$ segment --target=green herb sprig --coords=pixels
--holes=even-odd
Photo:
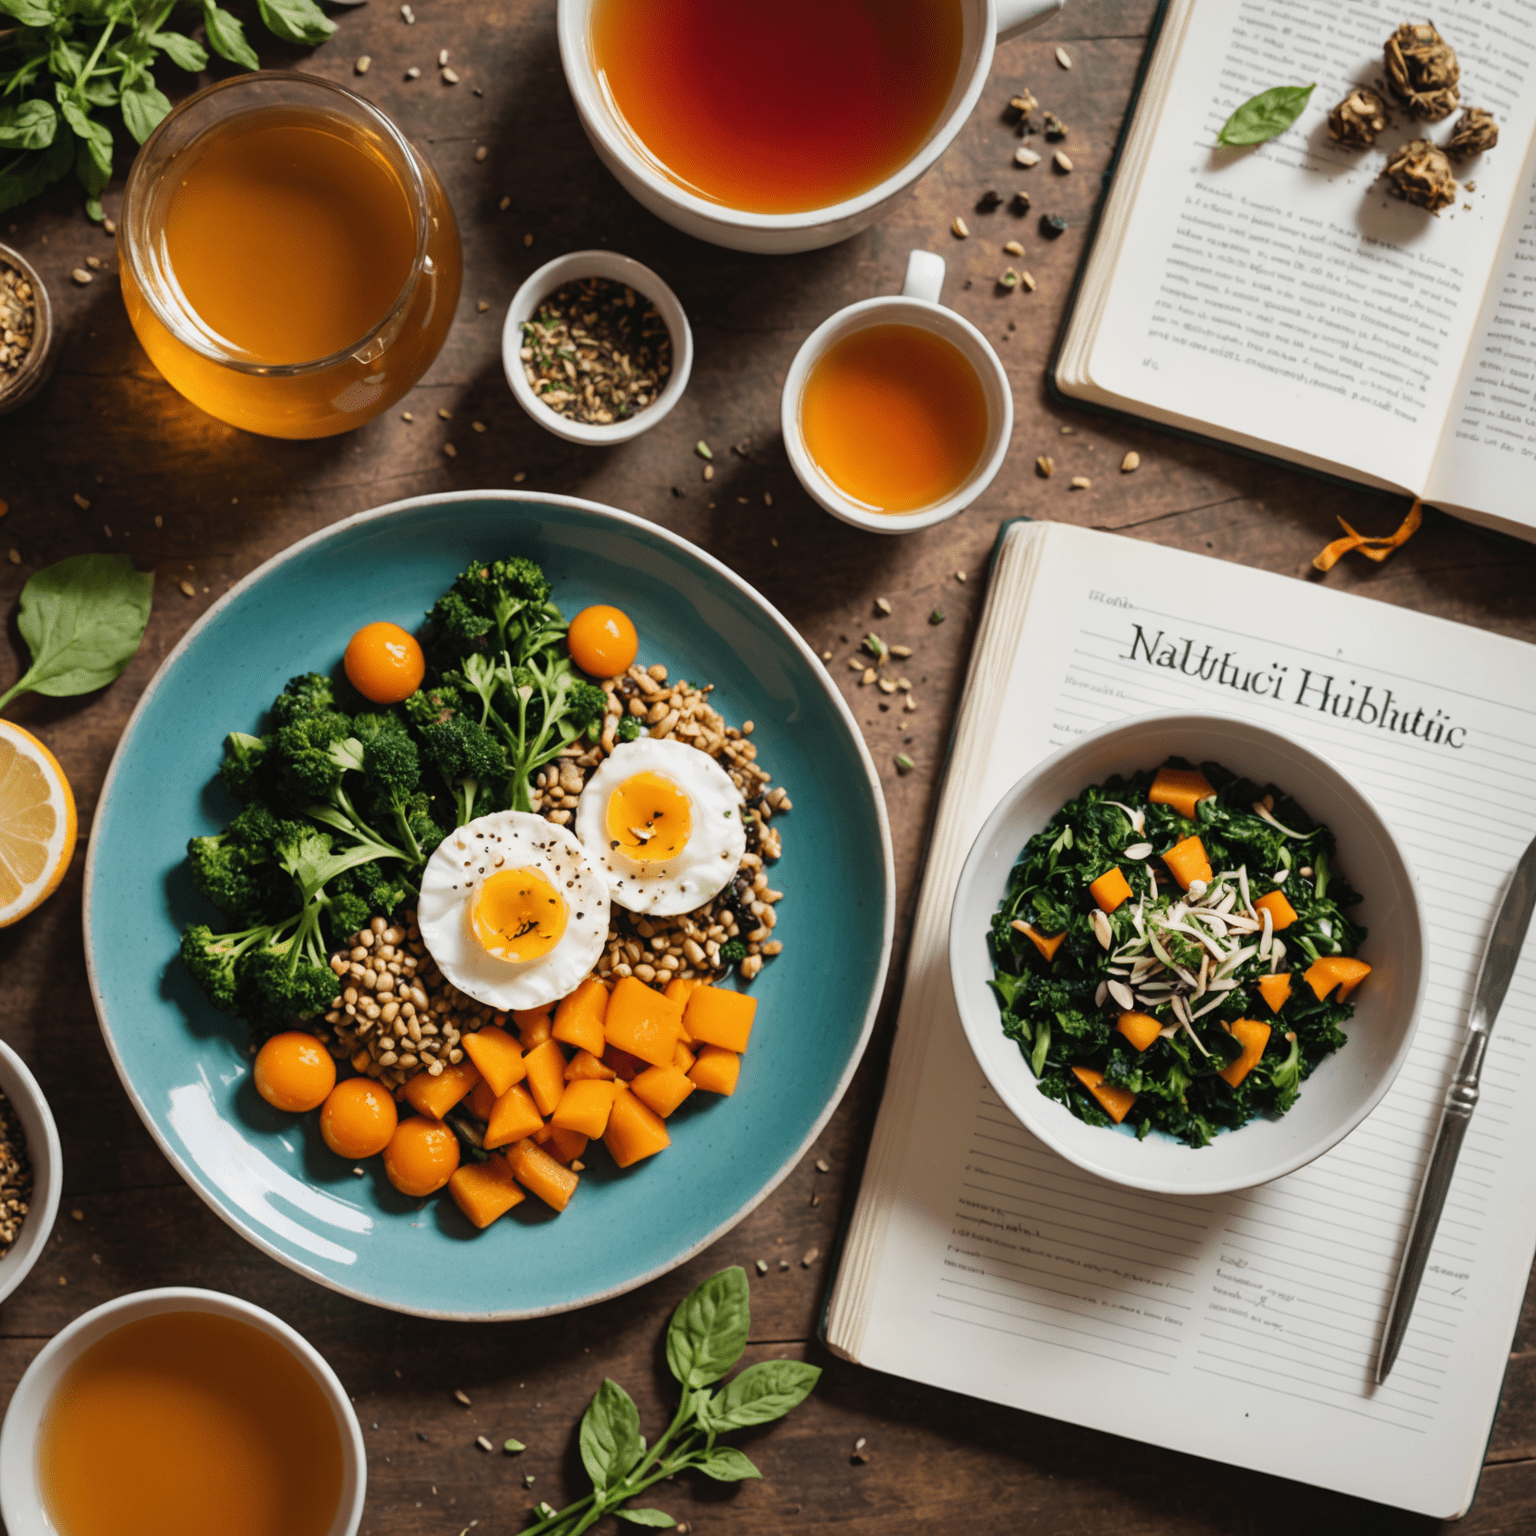
[[[1227,147],[1248,146],[1268,141],[1292,126],[1306,106],[1315,88],[1314,82],[1306,86],[1279,86],[1268,89],[1252,97],[1233,112],[1218,135],[1217,144]]]
[[[26,201],[73,170],[86,193],[86,210],[95,221],[103,217],[99,196],[111,177],[114,157],[113,126],[98,115],[116,109],[133,140],[142,145],[172,106],[155,82],[154,67],[163,60],[193,74],[208,67],[209,52],[251,71],[260,64],[239,20],[212,0],[0,0],[0,19],[8,17],[17,25],[0,30],[0,212]],[[312,47],[337,29],[313,0],[256,0],[266,29],[283,41]],[[167,29],[176,10],[200,14],[208,48],[185,33]]]
[[[677,1520],[660,1509],[628,1506],[626,1502],[660,1481],[693,1469],[718,1482],[735,1482],[762,1477],[751,1461],[736,1448],[716,1443],[722,1433],[772,1422],[786,1415],[806,1398],[819,1380],[820,1369],[800,1362],[776,1359],[750,1366],[714,1391],[745,1351],[750,1327],[749,1287],[744,1270],[737,1265],[708,1278],[677,1306],[665,1338],[668,1367],[682,1387],[681,1400],[669,1427],[651,1447],[641,1434],[637,1407],[628,1393],[613,1380],[604,1379],[580,1423],[579,1449],[594,1491],[559,1513],[540,1505],[541,1518],[523,1530],[522,1536],[578,1536],[609,1514],[634,1525],[659,1529],[675,1527]]]
[[[0,708],[28,691],[54,697],[75,696],[106,686],[120,675],[139,647],[152,608],[153,576],[136,571],[127,555],[92,554],[69,557],[32,575],[22,590],[18,626],[32,654],[32,665],[0,698]]]

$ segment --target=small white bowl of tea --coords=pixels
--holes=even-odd
[[[355,1536],[362,1516],[366,1478],[365,1447],[347,1394],[321,1355],[288,1324],[248,1302],[201,1289],[169,1288],[132,1293],[87,1312],[53,1338],[22,1374],[0,1430],[0,1511],[8,1536],[323,1536]]]

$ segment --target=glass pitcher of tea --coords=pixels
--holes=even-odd
[[[146,141],[130,172],[118,226],[122,287],[130,321],[152,362],[176,390],[217,419],[263,435],[309,439],[344,432],[380,414],[412,388],[436,356],[451,324],[460,291],[462,262],[458,226],[434,172],[385,114],[356,94],[320,78],[285,72],[260,72],[227,79],[178,105]]]

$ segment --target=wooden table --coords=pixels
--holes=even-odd
[[[997,524],[1017,514],[1081,523],[1310,579],[1308,563],[1344,513],[1370,531],[1391,531],[1402,506],[1052,402],[1043,373],[1153,13],[1153,0],[1076,0],[1050,29],[1001,48],[980,108],[939,165],[887,222],[834,249],[770,261],[695,244],[641,211],[602,170],[581,133],[560,72],[549,0],[415,0],[414,26],[387,0],[340,14],[341,31],[303,64],[375,98],[433,158],[463,223],[467,278],[458,320],[439,361],[404,406],[350,436],[299,445],[249,437],[201,415],[159,380],[130,334],[116,289],[114,247],[65,188],[0,220],[50,284],[66,335],[55,381],[33,405],[0,425],[3,499],[0,602],[12,625],[0,680],[25,664],[13,617],[21,581],[41,566],[76,551],[125,550],[157,573],[154,615],[143,650],[117,685],[83,700],[22,699],[7,713],[48,740],[75,785],[84,833],[115,742],[139,692],[189,623],[235,580],[295,539],[354,511],[416,493],[508,485],[587,496],[644,514],[698,542],[750,578],[832,659],[886,780],[905,916]],[[699,1532],[765,1533],[833,1524],[851,1536],[921,1529],[976,1532],[1289,1532],[1295,1527],[1421,1531],[1427,1522],[1303,1487],[905,1383],[832,1360],[813,1340],[831,1252],[870,1129],[899,973],[864,1068],[813,1154],[750,1218],[686,1268],[607,1306],[543,1322],[467,1328],[398,1317],[336,1296],[272,1263],[230,1231],[174,1176],[131,1110],[103,1048],[84,980],[79,922],[84,839],[66,882],[44,909],[0,935],[0,1030],[40,1075],[63,1132],[67,1196],[45,1260],[0,1313],[0,1382],[10,1387],[46,1338],[85,1308],[136,1288],[171,1283],[223,1288],[273,1308],[313,1339],[354,1394],[368,1447],[370,1536],[517,1528],[535,1498],[561,1504],[582,1490],[573,1428],[603,1373],[634,1391],[653,1434],[670,1387],[657,1348],[667,1314],[690,1285],[726,1263],[771,1263],[753,1286],[753,1357],[790,1352],[826,1367],[818,1394],[788,1421],[746,1439],[766,1482],[664,1486],[657,1501]],[[949,524],[896,540],[861,535],[817,511],[793,481],[776,428],[781,379],[800,340],[836,306],[898,286],[908,250],[924,245],[949,261],[948,298],[995,340],[1014,382],[1018,419],[1009,464],[981,503]],[[637,442],[608,452],[577,450],[538,430],[514,403],[502,377],[498,337],[507,300],[530,269],[561,251],[600,244],[635,255],[667,276],[691,315],[698,344],[694,383],[673,416]],[[1327,578],[1337,587],[1536,641],[1536,550],[1429,512],[1421,533],[1381,568],[1347,560]],[[1536,1293],[1517,1336],[1470,1533],[1536,1529]],[[915,714],[884,713],[844,664],[884,596],[893,606],[880,631],[914,647]],[[1025,84],[1069,123],[1072,175],[1014,168],[1005,100]],[[1072,225],[1054,244],[1040,240],[1033,221],[972,211],[983,191],[1022,188]],[[1037,292],[996,290],[1013,236],[1024,241]],[[528,1443],[518,1459],[476,1449],[479,1434]],[[711,443],[718,474],[705,485],[693,443]],[[107,267],[88,287],[69,278],[93,254]],[[445,47],[461,83],[443,85],[433,64]],[[896,774],[904,720],[916,772]],[[1040,453],[1057,460],[1051,480],[1031,469]],[[948,231],[962,212],[973,233],[963,242]],[[1126,449],[1142,456],[1134,475],[1118,471]],[[303,59],[273,48],[265,62],[280,67]]]

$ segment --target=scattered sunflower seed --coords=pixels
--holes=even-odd
[[[477,163],[483,162],[488,158],[489,152],[489,146],[482,145],[477,147],[474,153],[474,158]]]
[[[989,189],[982,194],[976,205],[976,211],[983,214],[989,214],[996,211],[1002,204],[1004,200],[1001,194],[995,190]]]
[[[771,493],[765,492],[763,496],[763,502],[765,507],[770,508],[774,505]]]
[[[1026,146],[1021,146],[1015,150],[1013,158],[1016,164],[1022,167],[1032,167],[1038,164],[1041,159],[1040,154]]]
[[[824,1159],[818,1159],[815,1164],[817,1171],[824,1174],[830,1172],[830,1164]]]
[[[779,1264],[779,1269],[782,1271],[787,1271],[791,1268],[789,1261],[780,1259]]]
[[[1065,139],[1068,135],[1068,126],[1055,114],[1045,113],[1043,128],[1045,135],[1049,140],[1058,141]]]
[[[354,70],[356,74],[360,76],[366,74],[371,64],[371,57],[367,55],[362,55],[357,58],[354,64]]]
[[[511,204],[511,199],[509,195],[504,195],[499,201],[498,206],[499,210],[504,212],[508,210]]]
[[[401,419],[409,424],[414,421],[414,414],[408,411],[401,412]]]
[[[935,608],[931,613],[928,620],[929,624],[935,626],[942,624],[945,620],[946,616],[941,609]]]
[[[508,1454],[516,1454],[520,1453],[526,1449],[526,1445],[522,1442],[514,1438],[508,1438],[503,1444],[503,1451]]]
[[[1028,212],[1031,206],[1030,196],[1024,191],[1017,191],[1010,202],[1009,210],[1013,215],[1021,217]]]
[[[1035,461],[1036,473],[1042,478],[1049,478],[1054,472],[1055,466],[1053,458],[1048,455],[1039,455]]]
[[[913,654],[911,647],[903,645],[893,645],[889,647],[889,651],[892,656],[903,659],[908,658]]]
[[[998,278],[998,285],[1005,290],[1013,290],[1019,283],[1020,279],[1018,273],[1010,267]]]
[[[88,510],[90,506],[89,500],[76,491],[73,495],[74,503],[83,510]]]
[[[1047,238],[1053,239],[1065,232],[1068,226],[1067,221],[1064,217],[1058,214],[1047,214],[1041,216],[1039,223],[1041,233]]]
[[[954,575],[957,582],[963,584],[967,581],[966,573],[963,571],[956,571]]]
[[[441,78],[444,84],[449,85],[454,85],[459,83],[460,76],[451,68],[446,67],[441,69]]]
[[[713,455],[712,451],[704,440],[699,440],[695,446],[695,452],[701,458],[707,461],[713,459]]]
[[[914,712],[917,708],[917,702],[914,696],[910,692],[905,695],[904,708],[907,712]]]
[[[951,229],[954,236],[959,239],[968,238],[970,232],[967,224],[963,217],[957,215],[952,222]]]
[[[85,268],[77,267],[71,273],[72,279],[81,286],[87,285],[93,281],[93,274]]]
[[[885,615],[891,614],[892,610],[892,606],[889,600],[883,597],[879,597],[875,599],[875,606],[878,612]]]
[[[11,564],[19,564],[21,561],[19,550],[13,547],[8,552],[8,558]]]
[[[715,471],[713,465],[706,465],[703,470],[702,477],[706,482],[713,480]]]
[[[1003,248],[1004,252],[1010,256],[1021,257],[1025,254],[1025,248],[1018,240],[1011,240],[1006,242]]]
[[[443,444],[443,453],[450,458],[456,458],[458,451],[455,445],[451,441]]]
[[[896,683],[888,678],[882,677],[877,679],[877,684],[880,691],[886,694],[893,694],[896,690]]]
[[[437,62],[439,67],[446,67],[449,62],[449,50],[442,48],[439,52]]]
[[[196,589],[192,583],[184,579],[179,582],[179,588],[185,597],[191,598],[196,596]]]
[[[1081,490],[1089,488],[1091,484],[1089,477],[1079,475],[1073,477],[1070,483],[1070,489],[1075,490]]]
[[[405,71],[404,78],[409,81],[419,79],[421,72],[419,67],[413,66]]]
[[[486,1436],[481,1435],[476,1438],[475,1444],[478,1448],[488,1453],[494,1450],[492,1443]]]
[[[1023,285],[1028,291],[1035,291],[1037,287],[1037,283],[1033,276],[1029,271],[1026,270],[1020,273],[1020,278]]]
[[[1010,99],[1008,105],[1009,109],[1018,119],[1026,118],[1038,107],[1039,103],[1029,90],[1025,90]]]
[[[766,1260],[758,1259],[755,1263],[756,1271],[761,1275],[765,1275],[768,1271],[769,1266]]]
[[[1059,173],[1064,174],[1070,173],[1074,169],[1072,160],[1062,151],[1056,151],[1053,156],[1053,166]]]
[[[1129,450],[1124,456],[1120,466],[1122,473],[1131,473],[1139,467],[1140,461],[1139,453]]]
[[[1071,57],[1063,47],[1058,46],[1055,51],[1055,57],[1058,64],[1063,70],[1071,70],[1073,66]]]
[[[452,1395],[460,1404],[467,1407],[471,1405],[471,1400],[465,1392],[461,1389],[455,1389]]]
[[[860,679],[860,686],[866,686],[877,681],[879,675],[874,667],[866,667],[863,672]]]
[[[484,300],[478,300],[476,306],[477,313],[484,313],[488,311],[490,307],[489,302]]]
[[[879,636],[873,632],[868,632],[861,643],[863,649],[878,660],[882,659],[887,653],[887,646]]]
[[[820,1252],[819,1247],[813,1246],[802,1255],[801,1262],[802,1267],[808,1268],[820,1257]]]
[[[900,774],[907,774],[915,768],[915,762],[911,757],[904,753],[896,755],[895,764]]]
[[[472,430],[477,433],[482,434],[486,432],[487,428],[485,423],[475,420],[472,424]]]

